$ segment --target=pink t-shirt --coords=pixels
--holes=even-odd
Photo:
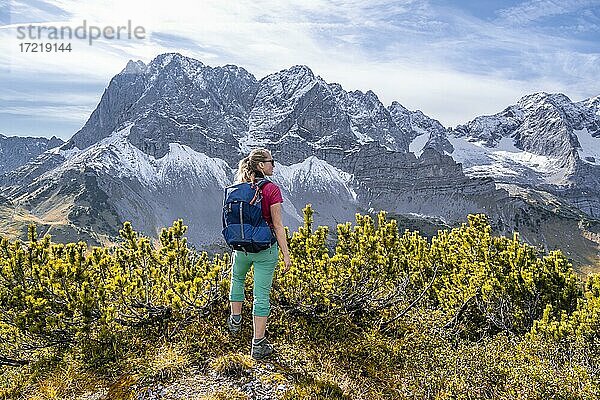
[[[280,189],[276,184],[272,182],[267,182],[262,188],[262,198],[261,205],[262,213],[263,217],[269,226],[273,227],[270,206],[277,203],[283,203],[283,200]]]

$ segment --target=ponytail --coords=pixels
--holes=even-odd
[[[255,179],[259,177],[261,178],[265,176],[263,174],[258,168],[258,163],[266,161],[270,159],[270,152],[266,149],[253,149],[248,156],[239,161],[237,174],[236,175],[236,182],[254,182]]]
[[[249,164],[250,158],[246,157],[239,161],[237,174],[236,175],[236,182],[249,182],[253,181],[253,177],[251,176],[251,172],[249,169]]]

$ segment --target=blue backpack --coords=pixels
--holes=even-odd
[[[223,227],[222,232],[226,242],[232,249],[239,250],[251,253],[256,253],[270,247],[276,240],[271,228],[264,219],[262,215],[261,205],[262,195],[262,187],[271,181],[265,179],[261,179],[255,183],[244,182],[232,185],[225,188],[222,219]]]

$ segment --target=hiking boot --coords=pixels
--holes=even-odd
[[[241,315],[229,315],[228,319],[227,320],[227,325],[230,332],[230,333],[235,334],[239,332],[241,328],[241,324],[242,320]]]
[[[267,357],[272,354],[274,350],[272,345],[267,341],[266,336],[261,339],[257,340],[253,338],[251,354],[252,358],[257,359],[262,359]]]

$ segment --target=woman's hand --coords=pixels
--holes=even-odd
[[[281,271],[284,274],[288,272],[291,266],[291,262],[289,254],[284,254],[284,265]]]

